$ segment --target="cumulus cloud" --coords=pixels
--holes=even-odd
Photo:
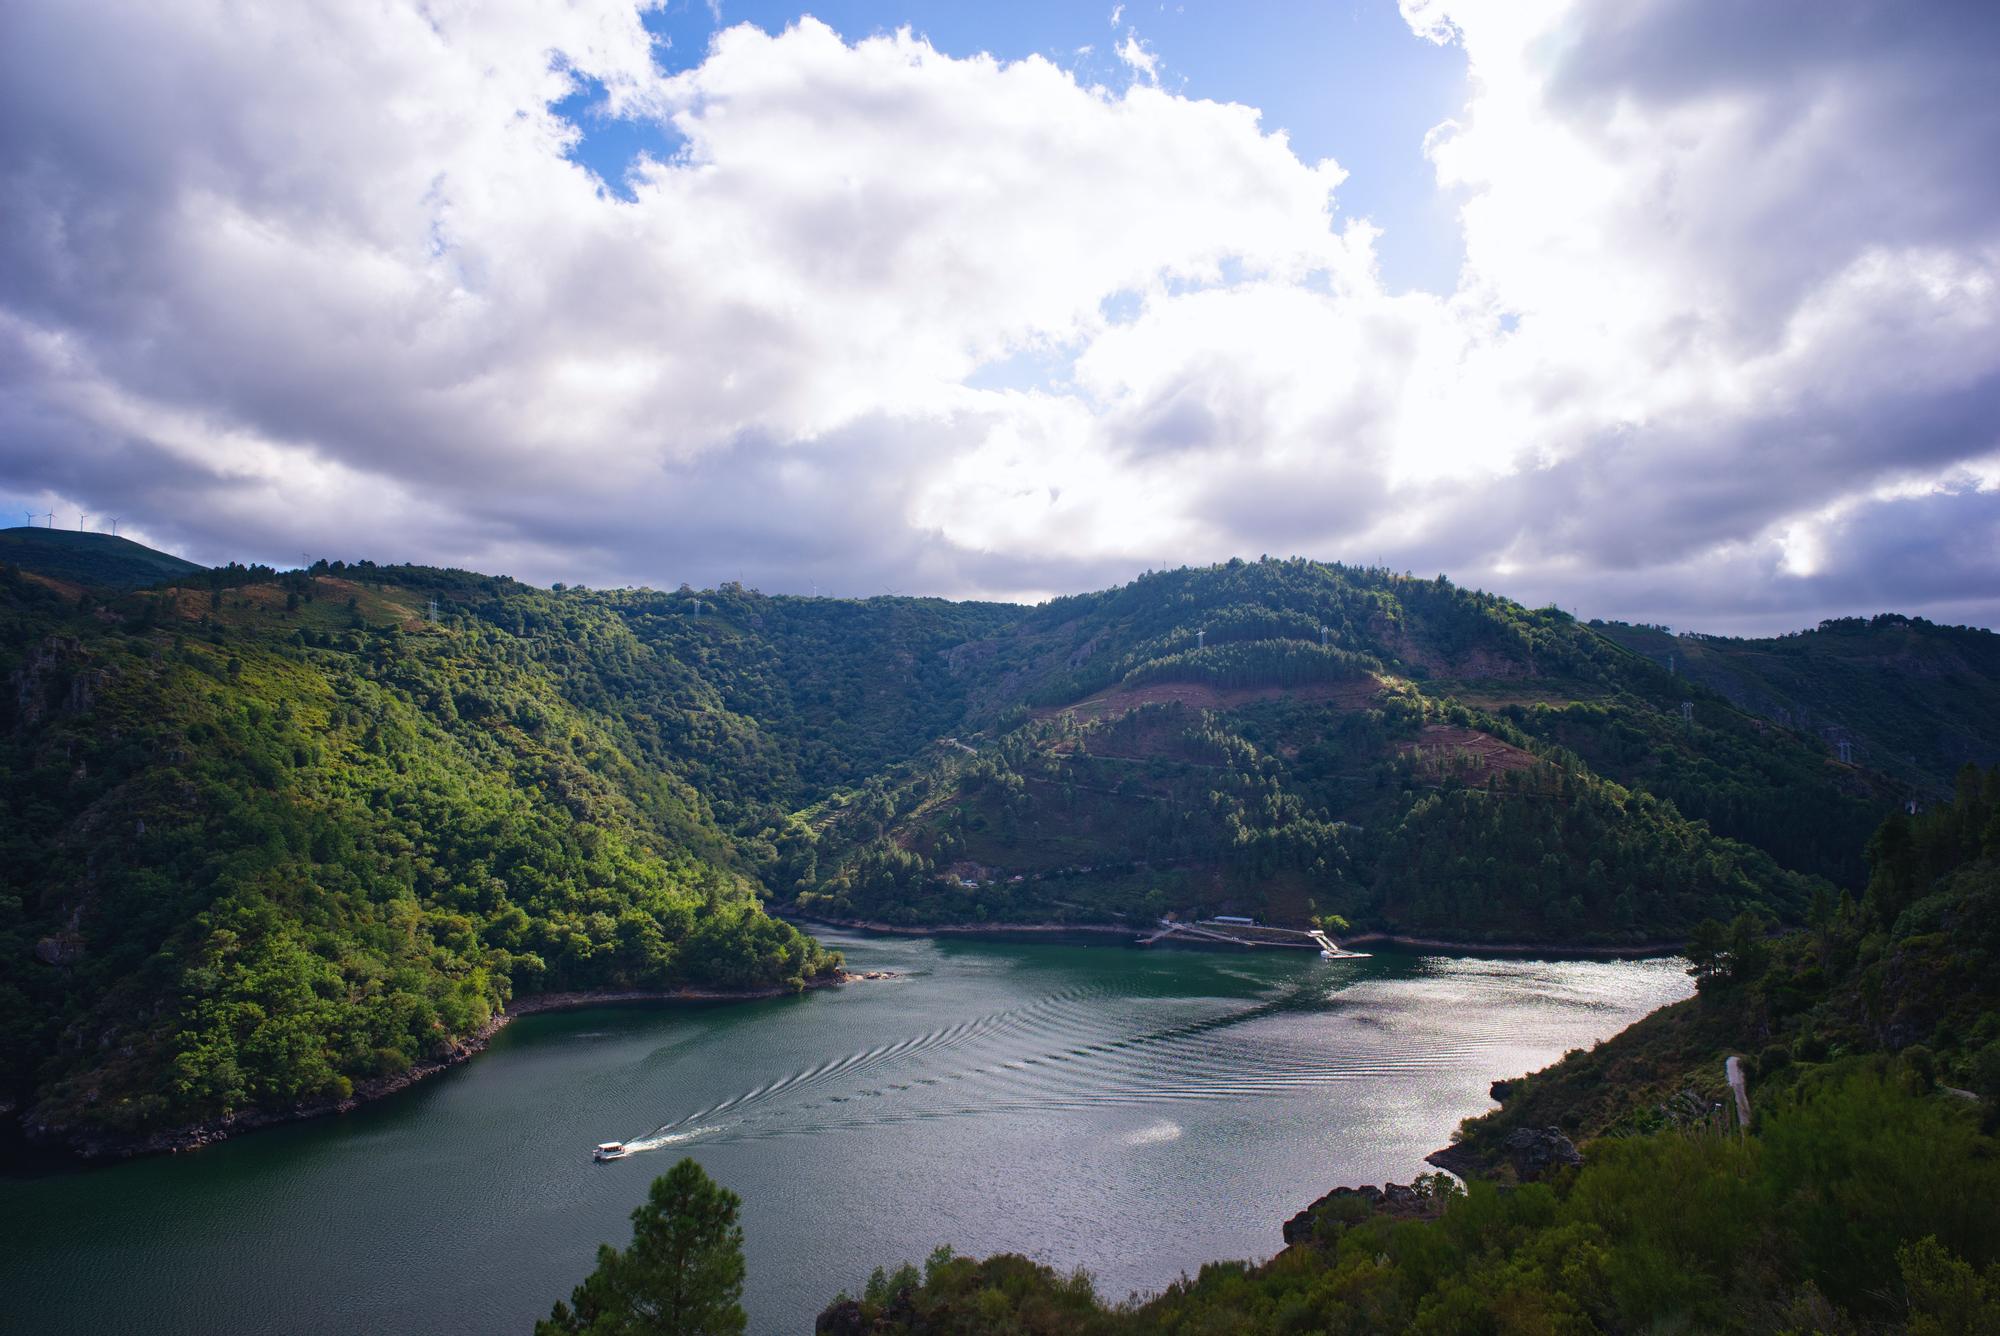
[[[414,557],[589,582],[749,579],[770,588],[1034,595],[1123,579],[1141,567],[1268,551],[1390,562],[1592,612],[1708,626],[1780,626],[1863,607],[1936,608],[1992,623],[2000,374],[2000,215],[1993,208],[2000,42],[1988,9],[1819,3],[1587,6],[1404,0],[1413,33],[1464,47],[1471,100],[1428,144],[1441,184],[1462,198],[1467,263],[1452,294],[1389,293],[1373,271],[1374,228],[1336,213],[1337,164],[1304,161],[1251,110],[1162,91],[1152,51],[1127,32],[1130,88],[1095,88],[1045,59],[950,58],[907,31],[850,42],[819,23],[722,29],[699,65],[664,75],[634,4],[97,7],[22,0],[0,25],[0,489],[143,517],[142,534],[197,555]],[[553,110],[587,81],[606,115],[660,126],[672,151],[638,159],[614,192],[574,159],[579,129]],[[995,388],[988,372],[1023,359],[1057,369],[1028,387]]]
[[[1117,56],[1139,77],[1151,84],[1158,84],[1158,61],[1156,53],[1151,50],[1135,31],[1129,30],[1116,49]]]

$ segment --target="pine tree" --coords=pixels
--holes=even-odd
[[[557,1303],[549,1319],[536,1324],[536,1336],[736,1336],[746,1330],[747,1317],[740,1303],[745,1272],[742,1232],[737,1220],[740,1198],[715,1184],[690,1157],[653,1182],[647,1202],[633,1211],[633,1243],[622,1252],[608,1245],[600,1246],[597,1269],[574,1290],[569,1304]]]

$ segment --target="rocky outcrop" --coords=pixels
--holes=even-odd
[[[1480,1149],[1458,1142],[1425,1156],[1428,1164],[1464,1178],[1491,1176],[1503,1163],[1511,1166],[1519,1182],[1533,1182],[1548,1176],[1567,1166],[1581,1166],[1583,1158],[1569,1137],[1556,1127],[1517,1129],[1495,1146]]]
[[[1481,1156],[1463,1144],[1455,1143],[1426,1155],[1425,1161],[1438,1169],[1466,1178],[1481,1176],[1489,1167]]]
[[[80,936],[73,932],[64,932],[40,939],[35,945],[34,952],[35,958],[45,964],[60,967],[72,964],[84,955],[84,945]]]
[[[1317,1227],[1324,1208],[1339,1202],[1351,1201],[1358,1202],[1370,1212],[1383,1201],[1382,1189],[1367,1185],[1359,1187],[1337,1187],[1283,1223],[1282,1236],[1287,1245],[1312,1242],[1317,1236]]]
[[[1568,1137],[1557,1127],[1516,1129],[1501,1144],[1521,1182],[1534,1182],[1565,1167],[1580,1166],[1583,1162],[1582,1156]]]
[[[1442,1203],[1438,1196],[1423,1186],[1386,1183],[1379,1188],[1371,1185],[1337,1187],[1286,1221],[1281,1229],[1286,1245],[1308,1244],[1330,1238],[1346,1225],[1378,1213],[1410,1218],[1428,1217],[1439,1213]]]
[[[9,682],[14,691],[14,718],[19,727],[32,727],[50,715],[83,713],[93,705],[106,676],[102,670],[88,667],[90,661],[77,638],[53,635],[28,650],[20,666],[10,675]]]

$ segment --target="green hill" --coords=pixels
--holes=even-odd
[[[1956,770],[1967,763],[1988,767],[2000,761],[2000,714],[1992,706],[2000,686],[2000,635],[1984,629],[1935,625],[1921,618],[1888,615],[1822,621],[1816,629],[1768,639],[1743,640],[1697,635],[1673,635],[1660,628],[1613,623],[1592,624],[1604,635],[1720,695],[1738,707],[1836,748],[1844,741],[1854,762],[1892,777],[1927,798],[1949,794]]]
[[[230,565],[178,586],[82,594],[0,564],[0,799],[0,1093],[51,1135],[102,1139],[346,1097],[452,1051],[511,999],[553,989],[795,985],[829,968],[829,958],[765,907],[910,923],[1058,921],[1135,924],[1161,913],[1245,912],[1286,924],[1339,913],[1362,929],[1494,942],[1633,945],[1682,941],[1703,918],[1799,921],[1865,886],[1864,837],[1907,792],[1900,782],[1834,757],[1817,733],[1773,724],[1564,615],[1432,580],[1303,561],[1260,561],[1152,574],[1121,588],[1029,608],[913,598],[805,599],[750,591],[541,589],[477,572],[337,563],[291,572]]]
[[[764,913],[745,865],[701,795],[670,770],[647,764],[625,720],[592,706],[563,669],[573,654],[592,664],[590,683],[625,666],[645,678],[651,658],[616,619],[501,581],[537,633],[511,636],[467,617],[433,624],[417,616],[427,593],[384,580],[298,574],[199,593],[133,593],[89,610],[12,571],[0,576],[0,669],[13,685],[0,699],[0,959],[0,1082],[37,1136],[77,1146],[115,1148],[151,1133],[343,1099],[454,1052],[513,997],[569,989],[797,986],[838,964],[807,937]]]
[[[1681,938],[1697,920],[1751,910],[1795,921],[1828,880],[1858,887],[1864,834],[1896,805],[1897,786],[1856,767],[1833,764],[1818,739],[1768,725],[1555,611],[1389,572],[1270,560],[1152,574],[1120,590],[1053,601],[998,634],[956,650],[970,707],[965,736],[808,815],[819,842],[819,884],[794,887],[809,913],[907,922],[1144,919],[1160,913],[1246,913],[1292,925],[1337,912],[1358,928],[1489,941],[1636,943]]]
[[[205,567],[117,536],[37,527],[0,528],[0,562],[46,577],[91,588],[124,590],[143,587],[205,573]]]

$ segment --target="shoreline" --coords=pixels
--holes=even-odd
[[[870,920],[840,919],[785,907],[772,912],[788,920],[851,931],[912,938],[939,937],[987,938],[996,940],[1045,939],[1067,935],[1091,936],[1116,935],[1126,937],[1129,945],[1140,946],[1141,929],[1133,926],[1097,923],[950,923],[919,925],[893,924]],[[1678,955],[1686,943],[1677,941],[1622,944],[1504,943],[1469,942],[1368,930],[1337,938],[1341,948],[1369,944],[1383,944],[1472,956],[1485,954],[1642,959]],[[1229,943],[1218,940],[1213,942],[1161,942],[1174,948],[1231,950],[1302,949],[1279,943]]]
[[[607,989],[532,994],[515,1000],[476,1030],[453,1043],[443,1054],[414,1064],[402,1073],[355,1082],[349,1096],[322,1098],[279,1110],[252,1109],[224,1117],[148,1133],[97,1133],[32,1124],[22,1117],[20,1131],[29,1146],[62,1153],[87,1164],[196,1151],[251,1131],[336,1114],[343,1114],[400,1092],[429,1077],[463,1064],[486,1049],[495,1035],[520,1017],[589,1007],[642,1003],[742,1002],[774,999],[808,991],[838,987],[852,980],[882,976],[842,970],[834,976],[807,980],[799,991],[782,985],[737,989]]]
[[[1097,923],[954,923],[915,925],[893,924],[867,920],[840,919],[785,907],[771,910],[774,915],[787,920],[852,931],[902,937],[954,937],[1006,939],[1043,939],[1071,934],[1093,936],[1114,934],[1137,941],[1138,929],[1129,926]]]
[[[263,1128],[343,1113],[395,1094],[484,1052],[496,1034],[517,1018],[552,1012],[622,1004],[740,1002],[777,999],[796,991],[781,985],[740,989],[613,989],[539,993],[515,999],[477,1030],[455,1041],[445,1052],[394,1075],[355,1082],[348,1096],[316,1099],[284,1109],[257,1109],[149,1133],[91,1132],[31,1123],[23,1110],[16,1110],[18,1132],[29,1146],[90,1163],[190,1152]],[[1123,939],[1121,945],[1145,949],[1140,930],[1132,925],[1066,922],[898,924],[862,919],[841,919],[786,907],[778,916],[806,924],[891,937],[1007,941],[1063,941],[1097,946],[1108,935]],[[1464,942],[1369,930],[1339,939],[1342,947],[1379,944],[1467,956],[1494,955],[1640,959],[1678,954],[1681,942],[1622,945]],[[1250,951],[1281,948],[1275,945],[1215,942],[1163,944],[1192,949]],[[800,991],[829,988],[876,974],[841,971],[835,976],[807,981]]]
[[[1520,955],[1537,953],[1559,956],[1579,956],[1640,959],[1677,955],[1686,947],[1684,942],[1660,942],[1619,945],[1591,944],[1454,942],[1448,940],[1372,931],[1340,938],[1340,945],[1385,943],[1392,945],[1446,951],[1467,955],[1490,954]]]

